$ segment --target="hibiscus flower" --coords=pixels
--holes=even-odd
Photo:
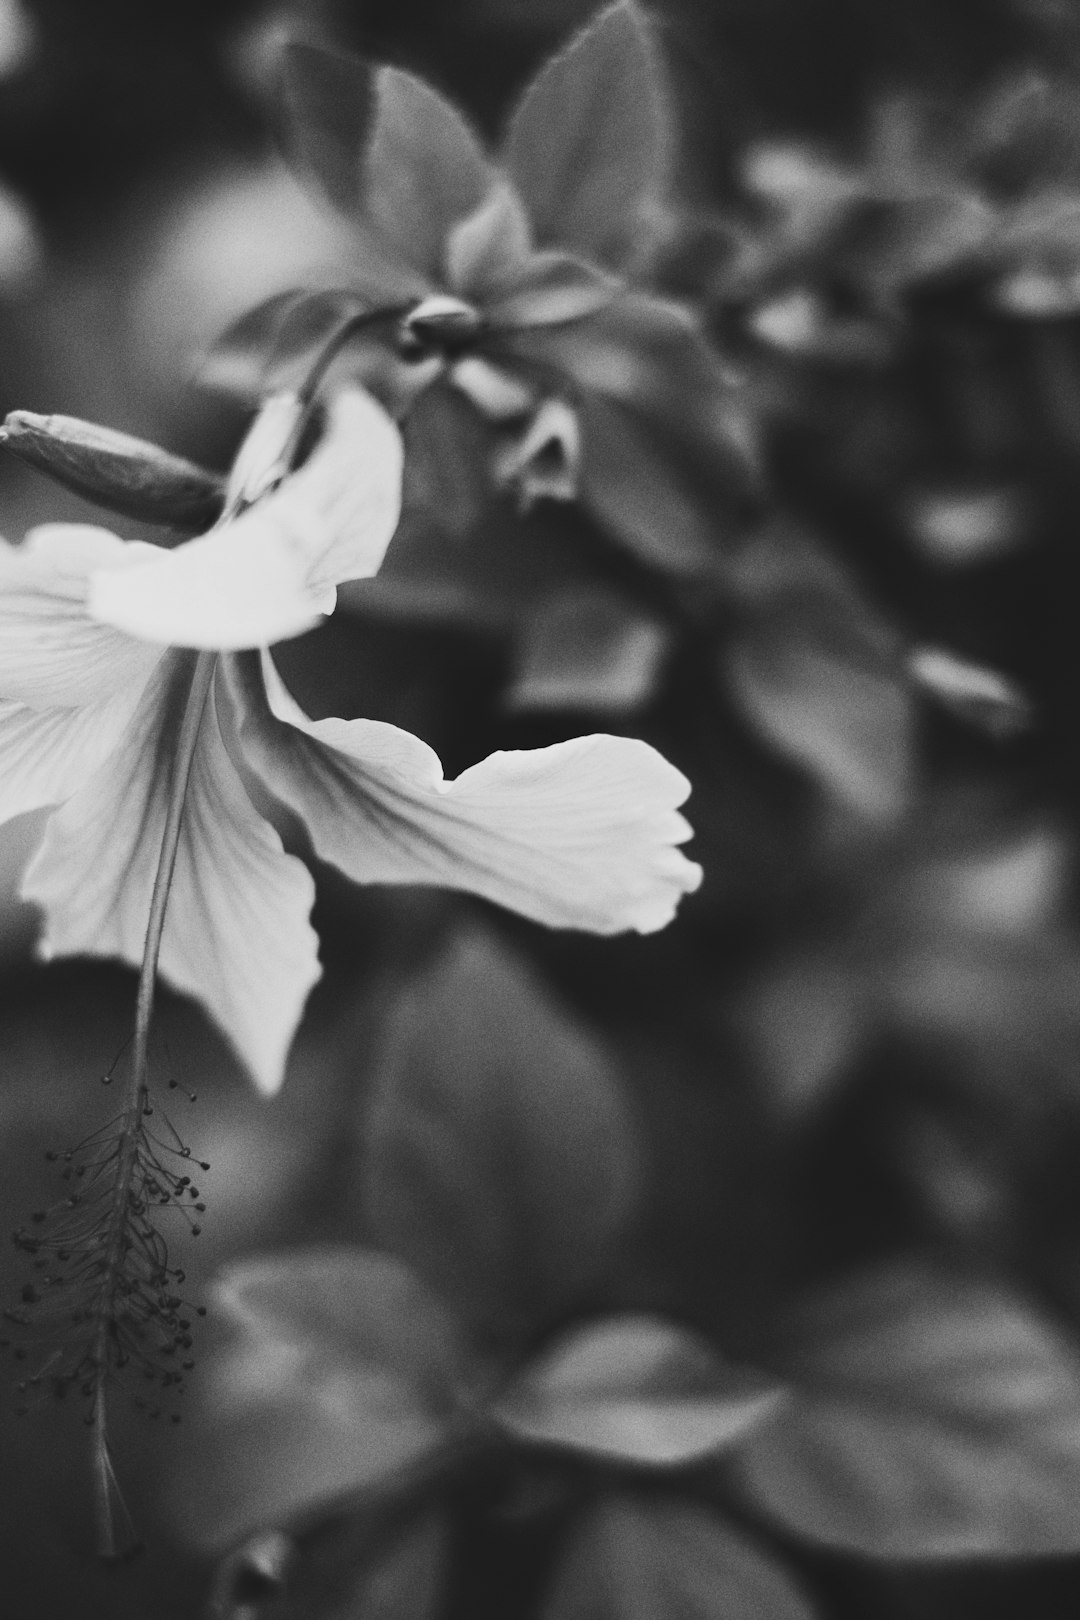
[[[615,736],[590,736],[531,751],[496,753],[450,782],[423,741],[375,720],[308,719],[286,690],[265,647],[309,628],[332,609],[338,582],[375,575],[398,520],[402,470],[401,436],[388,414],[362,389],[348,388],[331,401],[322,438],[299,470],[287,471],[300,408],[295,396],[275,396],[260,414],[234,468],[222,523],[170,552],[83,525],[46,525],[0,555],[0,819],[54,806],[21,892],[45,911],[44,956],[91,954],[142,962],[155,895],[164,906],[158,963],[163,978],[201,1003],[221,1027],[262,1091],[277,1089],[306,996],[319,975],[317,940],[308,920],[315,889],[306,865],[285,850],[269,815],[281,807],[305,823],[313,852],[359,883],[424,883],[472,892],[548,925],[606,933],[660,929],[702,874],[676,847],[691,834],[677,808],[690,790],[684,777],[644,742]],[[162,850],[173,863],[162,881]]]

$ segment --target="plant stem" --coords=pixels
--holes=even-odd
[[[138,985],[130,1075],[119,1144],[115,1183],[104,1244],[103,1267],[103,1307],[98,1314],[94,1347],[95,1381],[93,1412],[94,1471],[99,1554],[109,1559],[118,1556],[114,1510],[116,1490],[107,1443],[106,1387],[108,1374],[110,1312],[108,1308],[110,1290],[121,1267],[125,1225],[137,1159],[140,1121],[147,1100],[149,1039],[158,964],[168,899],[175,868],[187,789],[204,712],[217,660],[217,653],[201,652],[196,658],[185,703],[169,789],[165,824],[152,893]]]

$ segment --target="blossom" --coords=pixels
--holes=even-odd
[[[369,395],[350,387],[333,399],[322,438],[304,465],[287,475],[278,448],[288,442],[297,401],[278,397],[264,409],[234,471],[230,494],[238,515],[171,552],[82,525],[47,525],[0,552],[0,819],[54,806],[21,890],[45,912],[44,956],[92,954],[140,962],[167,817],[179,791],[184,806],[159,959],[163,979],[204,1004],[264,1092],[276,1090],[306,995],[319,976],[317,941],[308,920],[315,890],[305,864],[285,849],[271,818],[279,808],[305,823],[313,852],[359,883],[426,883],[472,892],[549,925],[607,933],[663,927],[701,873],[676,847],[691,832],[677,809],[689,790],[684,777],[644,742],[613,736],[583,737],[535,751],[496,753],[449,783],[427,745],[392,725],[368,720],[309,720],[284,687],[265,646],[318,624],[339,582],[375,574],[398,521],[402,457],[399,430]],[[198,656],[216,660],[186,784],[174,781],[177,730]]]
[[[260,391],[267,373],[289,380],[349,315],[370,321],[348,352],[356,372],[408,414],[410,472],[440,521],[454,527],[461,466],[473,465],[528,506],[535,498],[579,499],[598,521],[649,565],[680,573],[707,574],[715,565],[719,534],[755,502],[756,476],[747,415],[739,389],[692,310],[655,289],[651,272],[668,235],[674,139],[671,99],[652,23],[634,0],[615,0],[542,69],[513,108],[501,144],[489,151],[458,108],[413,74],[295,43],[285,52],[283,131],[299,177],[327,202],[353,242],[338,285],[314,285],[280,294],[241,318],[216,348],[209,374],[228,389]]]

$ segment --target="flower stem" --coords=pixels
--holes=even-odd
[[[217,653],[203,652],[196,657],[184,708],[168,795],[165,825],[152,893],[137,992],[135,1028],[130,1073],[119,1142],[115,1181],[104,1239],[103,1272],[106,1295],[122,1267],[126,1218],[132,1197],[142,1115],[147,1106],[149,1039],[157,972],[168,899],[175,868],[187,788],[203,716],[217,661]],[[109,1337],[112,1315],[107,1306],[98,1313],[93,1356],[95,1371],[92,1421],[98,1552],[104,1558],[118,1557],[115,1508],[118,1494],[107,1443],[106,1387],[109,1367]]]

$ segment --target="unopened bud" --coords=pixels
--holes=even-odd
[[[403,325],[406,332],[428,344],[440,347],[456,347],[476,336],[482,325],[482,317],[475,307],[455,297],[439,294],[426,298],[404,317]]]
[[[224,483],[217,475],[154,444],[119,431],[63,415],[42,415],[19,410],[9,413],[0,432],[0,440],[13,454],[82,496],[131,518],[199,532],[211,526],[221,510]]]

